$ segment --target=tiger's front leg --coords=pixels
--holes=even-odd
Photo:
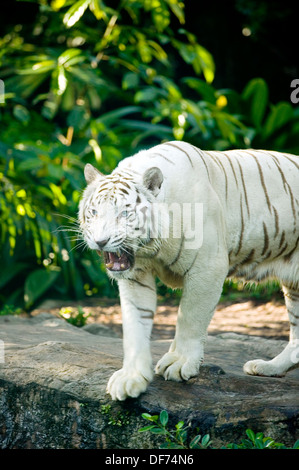
[[[199,255],[191,270],[186,275],[184,281],[184,288],[178,314],[175,337],[171,345],[169,350],[156,365],[155,372],[160,375],[164,376],[165,380],[182,381],[197,375],[204,356],[204,349],[207,333],[207,329],[213,315],[221,294],[223,283],[227,274],[228,264],[226,259],[210,259],[206,265]]]
[[[124,354],[123,367],[112,375],[108,383],[107,390],[110,394],[113,400],[124,400],[128,397],[137,397],[144,392],[153,378],[153,370],[152,359],[150,349],[150,338],[152,327],[154,314],[156,309],[156,292],[155,281],[153,275],[149,273],[143,273],[143,276],[136,276],[129,279],[123,279],[118,281],[122,311],[123,335],[123,344]]]

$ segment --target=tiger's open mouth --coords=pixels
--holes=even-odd
[[[105,265],[107,269],[114,272],[118,272],[125,271],[131,268],[133,264],[133,257],[131,254],[122,252],[109,252],[103,251]],[[101,251],[97,251],[98,254],[101,255]]]

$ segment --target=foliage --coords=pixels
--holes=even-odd
[[[128,425],[130,422],[130,415],[129,411],[120,411],[114,412],[116,411],[112,409],[111,405],[107,404],[108,405],[102,405],[101,408],[101,413],[106,416],[108,417],[108,425],[116,426],[120,427]]]
[[[276,442],[270,437],[264,437],[263,433],[259,432],[255,434],[250,428],[246,430],[247,439],[242,439],[241,444],[236,444],[232,443],[227,445],[226,448],[231,449],[288,449],[284,444]],[[291,449],[299,449],[299,440],[297,440]]]
[[[229,279],[224,283],[221,297],[220,298],[220,302],[225,301],[237,302],[242,299],[246,299],[250,298],[251,300],[267,302],[275,299],[278,300],[283,299],[283,295],[279,281],[273,280],[263,281],[257,284],[258,283],[251,282],[245,283],[236,279]]]
[[[159,448],[192,449],[205,449],[212,446],[209,434],[203,436],[197,435],[191,439],[188,435],[188,430],[191,431],[190,426],[185,426],[184,422],[180,421],[176,424],[174,429],[169,429],[168,426],[169,417],[166,410],[162,410],[159,415],[152,415],[148,413],[143,413],[142,417],[153,424],[140,428],[138,432],[150,432],[156,435],[161,435],[165,437],[165,442]],[[231,443],[221,448],[224,449],[287,449],[288,447],[281,443],[275,442],[271,437],[264,437],[263,433],[259,432],[255,434],[250,428],[246,430],[247,439],[242,439],[240,444]],[[299,449],[299,440],[297,440],[292,448],[295,449]]]
[[[81,306],[79,306],[77,310],[71,307],[65,307],[60,309],[59,313],[61,317],[71,324],[78,327],[81,327],[85,325],[87,320],[90,315],[89,313],[85,312]]]
[[[110,7],[101,0],[32,0],[37,9],[30,25],[15,24],[0,40],[0,76],[5,85],[5,103],[0,98],[0,214],[1,224],[0,243],[1,263],[0,286],[0,304],[13,304],[30,310],[46,295],[81,298],[86,295],[116,296],[116,288],[108,280],[98,257],[84,248],[76,221],[78,203],[84,186],[83,169],[87,162],[93,163],[103,172],[109,173],[121,159],[143,148],[171,139],[186,140],[202,148],[221,149],[240,147],[266,147],[298,153],[299,112],[288,103],[271,104],[267,84],[260,78],[251,80],[241,94],[229,89],[216,90],[212,85],[215,73],[215,65],[211,54],[197,42],[197,38],[185,29],[184,2],[177,0],[114,1]]]
[[[162,410],[159,415],[151,415],[147,413],[143,413],[141,417],[155,424],[149,425],[139,429],[139,432],[145,432],[149,431],[154,434],[164,435],[165,443],[160,446],[160,448],[185,449],[189,448],[194,449],[203,449],[211,446],[210,436],[208,434],[203,436],[197,435],[188,443],[188,426],[184,426],[184,422],[180,421],[175,425],[175,429],[169,430],[168,425],[169,417],[166,410]]]
[[[6,303],[0,311],[0,316],[3,315],[17,315],[23,312],[21,308],[16,308],[12,305],[8,305]]]

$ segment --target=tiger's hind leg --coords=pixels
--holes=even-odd
[[[296,367],[299,367],[299,287],[298,284],[291,287],[283,285],[283,290],[290,323],[290,337],[289,342],[283,351],[270,361],[265,361],[260,359],[249,361],[245,364],[243,369],[246,373],[251,375],[272,376],[281,376],[285,375],[287,371]]]

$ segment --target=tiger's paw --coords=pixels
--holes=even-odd
[[[280,377],[284,375],[283,371],[278,368],[276,364],[275,366],[271,361],[265,361],[261,359],[256,359],[258,360],[252,360],[245,363],[243,367],[243,371],[247,374],[251,375],[264,376],[273,376]]]
[[[153,373],[150,369],[145,373],[141,373],[136,370],[129,370],[122,368],[114,373],[111,377],[108,382],[107,388],[107,392],[111,395],[112,400],[117,400],[122,401],[129,397],[135,398],[137,397],[146,390],[148,385],[151,381],[153,377]]]
[[[193,358],[189,358],[179,354],[175,351],[165,354],[157,364],[155,370],[156,374],[164,376],[165,380],[171,380],[179,382],[181,381],[185,381],[195,376],[199,373],[199,369],[201,361]]]

